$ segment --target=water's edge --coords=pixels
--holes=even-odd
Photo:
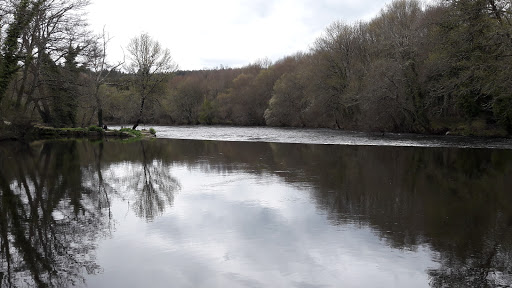
[[[390,133],[373,133],[344,131],[321,128],[315,129],[260,127],[202,126],[152,126],[156,131],[157,138],[172,139],[199,140],[226,141],[285,143],[341,145],[374,146],[420,147],[474,148],[497,149],[512,149],[512,138],[495,138],[443,135],[398,134]],[[124,127],[120,125],[111,127],[117,129]]]

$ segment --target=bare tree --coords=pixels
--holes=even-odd
[[[18,64],[20,56],[19,45],[20,39],[25,29],[27,28],[34,17],[35,13],[42,3],[42,0],[32,4],[31,1],[24,0],[8,3],[1,3],[2,19],[12,17],[12,22],[7,26],[4,39],[0,39],[1,48],[0,55],[0,103],[4,96],[12,79],[20,67]],[[0,26],[0,32],[3,32],[1,28]]]
[[[83,15],[83,10],[89,4],[89,0],[39,0],[31,6],[30,19],[24,19],[29,22],[19,33],[18,40],[19,52],[16,61],[20,71],[16,79],[17,83],[13,88],[15,90],[14,109],[25,114],[31,109],[38,112],[43,122],[47,123],[51,122],[52,103],[54,94],[49,91],[51,87],[59,86],[56,84],[69,84],[60,77],[57,77],[50,72],[51,69],[58,70],[64,65],[66,60],[71,60],[71,54],[75,54],[72,62],[76,62],[77,66],[82,62],[82,53],[91,42],[86,20]],[[22,3],[32,1],[23,1]]]
[[[124,60],[113,64],[108,62],[106,58],[107,54],[107,48],[108,44],[111,39],[104,28],[102,34],[98,36],[98,40],[91,46],[91,50],[89,51],[88,60],[90,66],[91,76],[94,82],[93,94],[95,99],[95,105],[94,110],[97,114],[99,128],[103,126],[103,102],[100,93],[100,88],[112,71],[116,70],[124,64]]]
[[[134,77],[134,83],[138,91],[141,101],[140,108],[136,122],[133,126],[135,130],[142,120],[144,105],[148,97],[152,95],[156,87],[161,83],[172,73],[178,70],[178,65],[174,62],[168,49],[161,46],[159,42],[155,40],[146,32],[130,40],[127,48],[130,62],[126,68]]]

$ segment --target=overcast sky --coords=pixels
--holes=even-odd
[[[88,18],[93,30],[99,33],[104,27],[113,38],[109,44],[108,50],[111,60],[122,59],[123,51],[121,47],[125,48],[131,38],[143,32],[147,32],[164,46],[170,49],[174,59],[182,70],[193,70],[223,66],[240,67],[264,58],[268,58],[273,61],[300,51],[307,51],[328,25],[337,19],[350,23],[359,20],[370,20],[391,0],[220,0],[216,1],[206,0],[165,1],[161,0],[93,0],[88,9]]]

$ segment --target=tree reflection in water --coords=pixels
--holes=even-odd
[[[273,174],[292,185],[312,187],[311,191],[318,208],[327,212],[327,216],[333,225],[357,224],[370,227],[390,246],[398,249],[415,250],[422,245],[428,245],[435,253],[434,257],[439,266],[427,271],[430,277],[430,285],[434,287],[508,287],[512,285],[512,176],[512,151],[479,149],[390,147],[248,143],[204,141],[174,141],[153,143],[170,148],[161,152],[163,156],[188,165],[198,166],[206,172],[225,173],[242,169],[248,172],[260,175]],[[199,161],[207,157],[209,161]]]
[[[158,158],[158,151],[147,151],[145,142],[141,141],[139,143],[142,154],[142,169],[130,176],[133,182],[131,186],[135,194],[135,199],[134,208],[136,215],[149,221],[151,221],[157,216],[162,214],[165,210],[167,206],[172,206],[174,199],[174,195],[175,191],[179,190],[179,183],[169,172],[169,166],[164,164],[162,160]],[[148,153],[157,153],[156,155],[148,155]]]
[[[76,142],[62,142],[55,145],[44,144],[35,148],[26,146],[20,147],[16,146],[8,152],[1,151],[1,167],[5,168],[0,171],[1,201],[0,205],[1,263],[3,272],[2,287],[34,286],[41,287],[68,287],[83,282],[83,273],[97,273],[101,269],[96,265],[93,252],[97,238],[105,234],[105,228],[110,220],[102,209],[97,209],[92,204],[95,197],[99,202],[104,201],[96,195],[95,191],[82,185],[82,174]],[[87,201],[83,201],[83,195],[89,195]]]
[[[328,146],[321,149],[310,145],[273,145],[273,155],[287,155],[277,160],[284,167],[295,167],[309,175],[315,184],[314,197],[320,208],[328,212],[328,216],[334,224],[357,223],[370,226],[391,246],[400,249],[415,250],[419,245],[427,244],[437,253],[436,260],[441,265],[428,271],[431,287],[510,287],[512,283],[512,189],[512,151],[476,149],[447,149],[392,147],[350,147]],[[290,182],[302,182],[293,173],[284,177]]]
[[[0,145],[0,205],[1,287],[65,287],[85,285],[84,273],[94,274],[102,271],[95,261],[95,250],[98,240],[109,236],[114,228],[112,213],[110,209],[112,196],[124,199],[130,193],[136,195],[135,210],[140,217],[150,220],[164,211],[166,206],[172,204],[174,191],[179,187],[178,182],[169,173],[168,166],[160,161],[149,159],[144,143],[139,142],[139,153],[131,153],[127,160],[136,172],[126,177],[134,191],[118,191],[116,187],[117,183],[110,183],[104,176],[105,171],[109,172],[109,165],[120,161],[104,156],[104,143],[92,144],[87,142],[63,141],[42,143],[30,145],[4,144]]]
[[[102,269],[95,263],[94,250],[98,240],[109,235],[114,228],[110,207],[113,197],[130,200],[137,215],[150,222],[173,203],[179,183],[169,172],[172,165],[197,167],[205,172],[221,174],[242,171],[258,175],[276,175],[289,184],[308,188],[319,210],[325,211],[332,225],[357,224],[369,227],[391,247],[412,250],[422,245],[428,245],[439,265],[428,271],[431,287],[495,287],[512,286],[512,151],[497,150],[445,149],[390,147],[352,147],[333,145],[311,145],[170,140],[128,143],[51,142],[29,146],[0,144],[0,232],[2,276],[2,286],[49,286],[64,287],[82,283],[84,273],[98,273]]]

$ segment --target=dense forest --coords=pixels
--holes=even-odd
[[[0,66],[0,125],[11,123],[20,126],[38,122],[57,127],[73,127],[108,124],[133,123],[135,128],[139,123],[175,125],[257,125],[299,127],[322,127],[352,130],[429,133],[451,133],[506,136],[512,134],[512,5],[511,0],[445,0],[427,5],[415,0],[397,0],[388,5],[372,20],[353,23],[333,22],[311,46],[311,50],[284,57],[277,61],[261,60],[241,68],[221,67],[217,69],[194,71],[180,71],[167,50],[147,34],[134,37],[128,46],[125,62],[113,63],[108,62],[108,32],[96,35],[89,31],[81,12],[89,3],[85,0],[2,0],[0,6],[1,49]]]

